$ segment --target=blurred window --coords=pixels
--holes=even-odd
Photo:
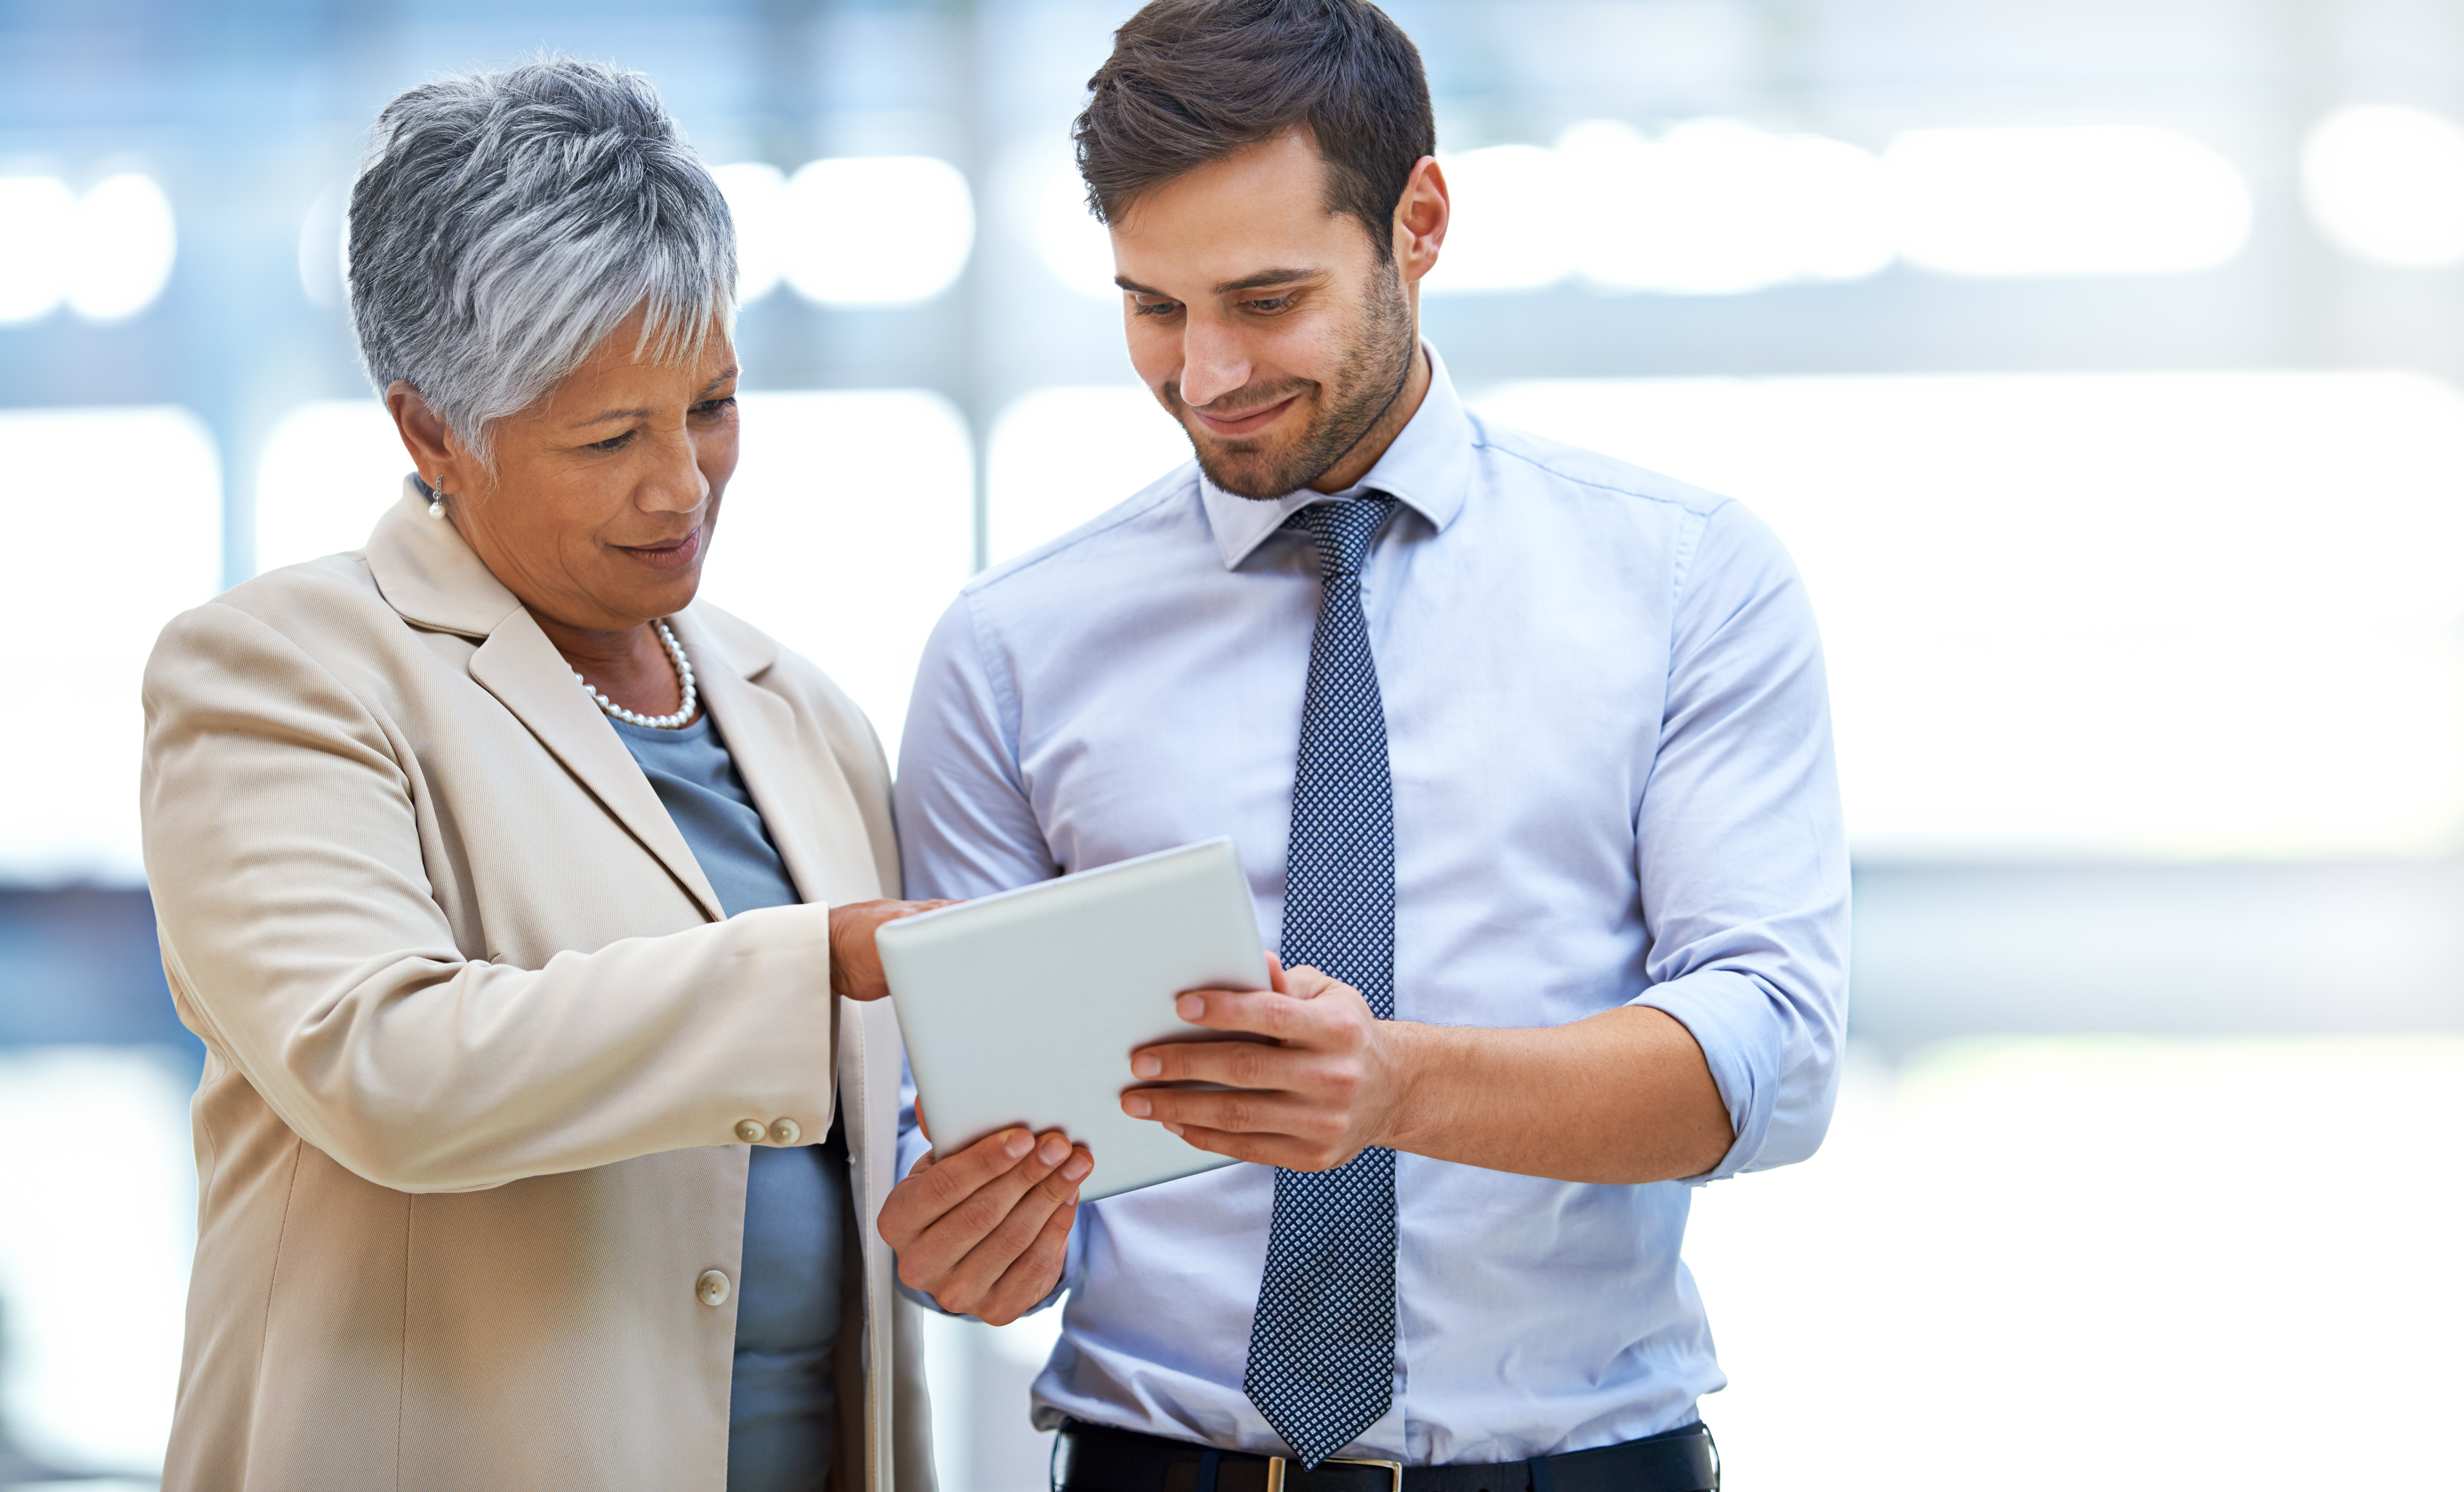
[[[255,516],[256,570],[260,572],[362,547],[379,517],[401,496],[403,480],[414,468],[385,407],[373,398],[311,402],[292,408],[275,424],[260,452],[257,471]]]
[[[988,562],[997,563],[1040,545],[1118,505],[1192,456],[1186,434],[1142,384],[1051,387],[1036,390],[1011,403],[994,422],[987,465]]]
[[[1741,499],[1780,533],[1805,575],[1823,629],[1854,847],[1865,857],[2436,855],[2464,845],[2464,393],[2438,380],[2408,373],[2271,372],[1534,382],[1499,387],[1479,407],[1503,422],[1628,459]]]
[[[141,675],[155,637],[171,616],[212,596],[221,568],[222,521],[219,453],[205,425],[187,410],[169,406],[0,411],[0,458],[8,530],[19,556],[11,600],[22,630],[13,696],[37,706],[38,723],[0,735],[0,780],[11,784],[8,812],[0,817],[0,882],[41,885],[81,880],[132,884],[142,875],[137,789],[142,745]]]
[[[956,406],[938,395],[914,389],[843,392],[765,392],[741,395],[742,454],[713,538],[704,594],[819,665],[865,710],[894,761],[913,677],[925,639],[970,573],[973,549],[973,452],[965,423]]]

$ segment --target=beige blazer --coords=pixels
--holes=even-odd
[[[842,1341],[839,1492],[932,1492],[928,1419],[913,1329],[873,1221],[891,1181],[901,1049],[891,1010],[829,997],[825,907],[896,892],[887,763],[863,715],[820,671],[744,623],[699,603],[671,620],[748,788],[805,903],[728,918],[647,779],[528,613],[408,486],[363,550],[266,574],[171,622],[145,671],[144,843],[168,979],[181,1016],[209,1048],[192,1119],[200,1181],[199,1232],[166,1490],[717,1492],[722,1487],[750,1123],[780,1138],[821,1139],[844,1100],[859,1243]]]

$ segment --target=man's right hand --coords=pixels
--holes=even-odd
[[[975,1316],[994,1326],[1007,1325],[1047,1296],[1060,1281],[1080,1184],[1092,1170],[1091,1154],[1055,1130],[1032,1137],[1024,1129],[1012,1127],[950,1155],[931,1152],[892,1190],[878,1218],[879,1233],[896,1253],[900,1282],[929,1294],[946,1310]]]

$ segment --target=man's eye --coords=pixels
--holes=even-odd
[[[1135,312],[1141,316],[1165,316],[1179,310],[1179,303],[1172,301],[1133,301]]]
[[[1266,313],[1278,312],[1286,308],[1293,297],[1290,294],[1266,299],[1258,299],[1244,302],[1249,310]]]

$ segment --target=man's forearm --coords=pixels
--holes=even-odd
[[[1387,1027],[1399,1077],[1397,1100],[1380,1142],[1399,1151],[1510,1173],[1601,1184],[1634,1184],[1697,1175],[1714,1169],[1733,1142],[1728,1114],[1697,1042],[1681,1022],[1657,1009],[1629,1005],[1561,1027],[1499,1029],[1397,1022]]]

